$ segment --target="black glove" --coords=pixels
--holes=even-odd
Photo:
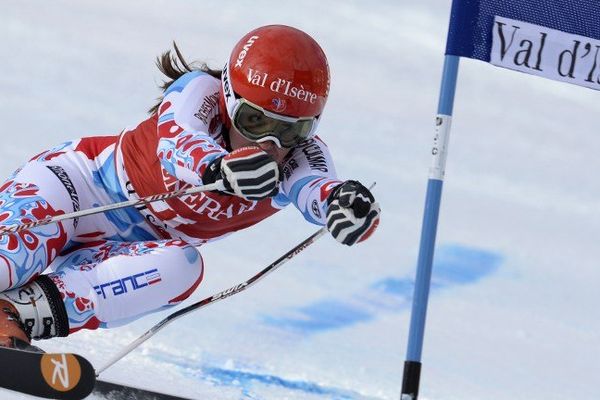
[[[350,246],[358,242],[366,240],[375,230],[379,224],[380,210],[379,204],[375,201],[371,192],[358,181],[349,180],[338,186],[328,197],[327,228],[336,240],[346,245]]]
[[[213,183],[218,180],[222,180],[226,189],[224,193],[235,195],[243,198],[247,200],[260,200],[265,198],[274,196],[278,193],[279,179],[279,168],[277,163],[268,154],[258,147],[250,146],[234,150],[230,153],[213,161],[208,167],[204,173],[202,179],[205,184]]]

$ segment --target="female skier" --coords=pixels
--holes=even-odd
[[[380,209],[369,190],[355,180],[339,181],[326,145],[315,134],[329,92],[329,71],[326,56],[313,38],[297,29],[279,24],[257,28],[243,37],[236,45],[222,71],[212,71],[204,64],[197,68],[189,67],[175,45],[175,55],[167,51],[158,61],[161,71],[173,80],[164,83],[161,101],[150,110],[151,116],[136,127],[115,136],[88,137],[64,143],[32,158],[0,187],[0,225],[15,225],[102,205],[222,181],[226,190],[195,194],[149,204],[141,209],[131,207],[43,226],[19,233],[0,236],[0,345],[21,348],[30,346],[30,340],[64,336],[79,330],[113,327],[186,300],[201,282],[204,271],[203,260],[195,247],[255,224],[293,203],[310,223],[327,226],[334,238],[348,246],[367,239],[378,226]]]

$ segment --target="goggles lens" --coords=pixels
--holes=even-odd
[[[243,136],[252,141],[259,141],[260,139],[275,138],[282,147],[290,148],[295,146],[309,137],[313,129],[316,117],[300,118],[286,117],[269,112],[260,107],[250,103],[244,99],[239,99],[240,103],[234,113],[233,123],[236,128]]]

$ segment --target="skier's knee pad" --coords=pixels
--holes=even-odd
[[[13,304],[17,311],[27,333],[32,339],[45,339],[58,336],[67,336],[69,332],[69,327],[67,314],[60,294],[56,286],[49,277],[45,275],[41,275],[36,280],[21,287],[0,293],[0,299],[4,299]]]
[[[181,246],[175,246],[166,249],[165,253],[170,253],[167,257],[170,261],[167,268],[163,267],[159,269],[164,278],[166,289],[165,294],[169,293],[169,297],[165,299],[171,305],[176,304],[188,298],[198,286],[203,278],[204,267],[201,255],[195,247],[188,244]]]

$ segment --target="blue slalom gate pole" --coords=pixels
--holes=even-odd
[[[418,396],[421,368],[421,360],[426,317],[438,220],[447,152],[459,63],[459,56],[445,55],[442,80],[436,119],[435,135],[432,150],[432,165],[430,169],[426,196],[419,251],[408,342],[407,356],[404,366],[401,400],[416,400]]]

